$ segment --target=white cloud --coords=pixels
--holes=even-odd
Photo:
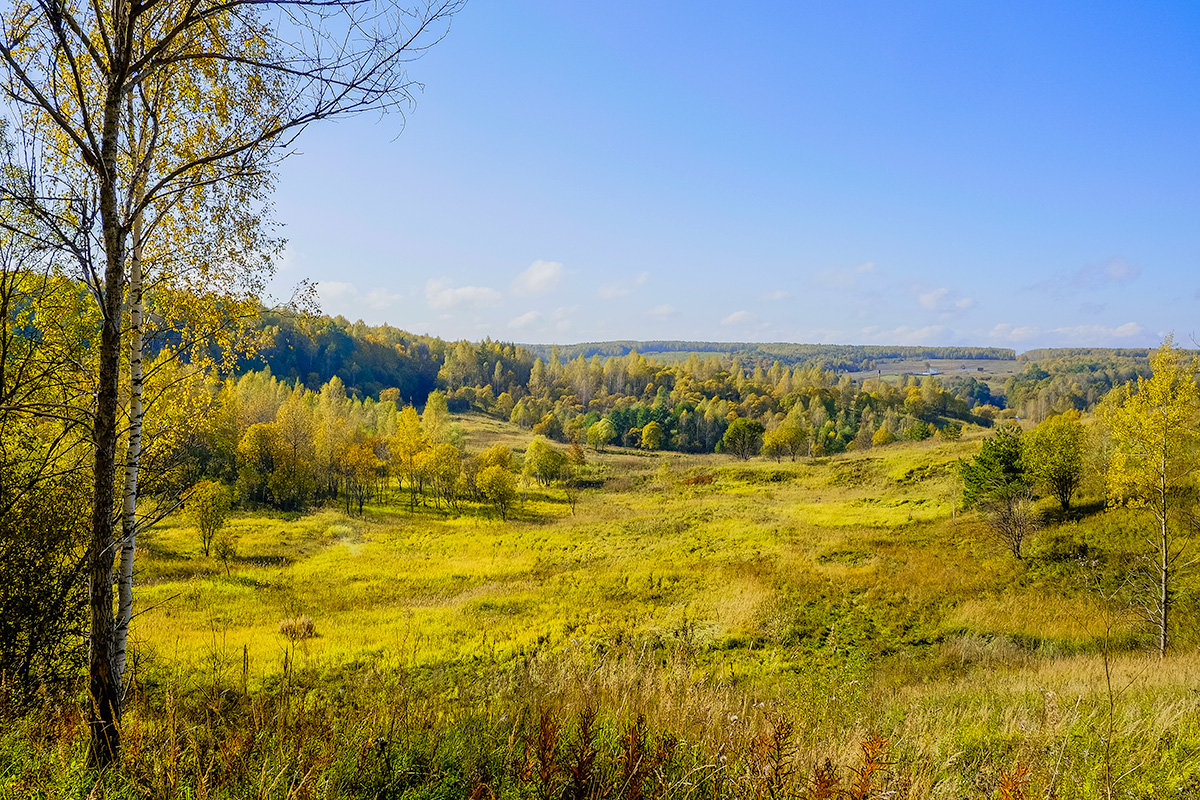
[[[792,296],[788,290],[776,290],[764,295],[763,299],[767,301],[779,301],[787,299]]]
[[[875,335],[877,341],[881,343],[903,345],[929,345],[938,342],[945,336],[947,329],[941,325],[929,325],[915,328],[910,326],[900,326],[887,330],[878,330]]]
[[[1051,293],[1056,296],[1071,295],[1080,291],[1098,289],[1108,286],[1128,283],[1139,277],[1141,269],[1120,257],[1115,257],[1104,261],[1085,265],[1071,272],[1061,271],[1031,285],[1025,290],[1040,294]]]
[[[738,310],[725,317],[720,321],[720,325],[725,327],[746,325],[756,322],[756,316],[745,310]]]
[[[943,287],[919,295],[918,300],[921,305],[927,309],[932,310],[936,310],[943,302],[949,293],[949,289]]]
[[[453,287],[444,279],[429,279],[425,286],[425,300],[432,309],[443,310],[492,307],[500,304],[502,297],[500,293],[494,289],[487,287],[473,286]]]
[[[534,309],[511,320],[508,324],[509,327],[515,329],[523,329],[528,327],[536,322],[540,319],[540,313]]]
[[[600,286],[597,291],[597,295],[602,299],[608,300],[632,294],[632,288],[620,283],[613,283]]]
[[[987,334],[990,338],[1007,342],[1018,342],[1027,340],[1036,336],[1039,334],[1039,330],[1036,326],[1026,325],[1015,325],[1008,323],[999,323]]]
[[[669,304],[662,304],[656,306],[650,310],[649,315],[660,318],[667,318],[676,314],[676,310],[675,307]]]
[[[786,336],[791,341],[813,344],[820,344],[824,343],[837,344],[845,343],[847,339],[846,331],[838,329],[813,327],[815,328],[807,328],[795,329]]]
[[[974,299],[969,297],[959,297],[957,293],[946,287],[941,287],[925,292],[918,293],[917,300],[922,307],[930,311],[945,314],[968,310],[975,305]]]
[[[1115,257],[1102,262],[1084,266],[1071,275],[1069,281],[1074,288],[1085,288],[1112,283],[1125,283],[1131,281],[1140,275],[1140,268],[1127,262],[1124,258]]]
[[[401,292],[395,292],[382,287],[376,287],[366,292],[363,297],[363,301],[366,306],[374,310],[385,310],[394,307],[405,295]]]
[[[600,286],[597,291],[597,295],[602,299],[608,300],[631,295],[636,288],[646,284],[651,276],[648,272],[641,272],[631,281],[619,281]]]
[[[550,317],[556,331],[560,333],[565,333],[571,329],[579,311],[579,306],[575,305],[558,307]]]
[[[513,293],[520,296],[529,296],[543,294],[552,290],[561,280],[563,273],[563,264],[559,262],[537,260],[515,278],[512,284]]]
[[[1137,337],[1144,333],[1144,328],[1136,322],[1128,322],[1114,327],[1097,324],[1070,326],[1066,326],[1053,329],[1053,333],[1070,341],[1085,344],[1102,344],[1115,340],[1122,340]]]
[[[317,285],[317,291],[323,304],[328,303],[336,303],[354,298],[359,293],[355,284],[349,282],[333,281],[320,281]]]

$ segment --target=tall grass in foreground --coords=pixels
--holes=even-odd
[[[249,664],[237,658],[215,658],[208,673],[181,678],[143,669],[131,693],[123,731],[127,745],[120,768],[102,777],[86,770],[86,734],[79,703],[48,704],[32,715],[7,714],[0,740],[0,798],[475,798],[757,798],[1143,798],[1200,796],[1200,700],[1181,678],[1200,667],[1196,657],[1180,657],[1152,667],[1139,658],[1105,662],[1089,656],[1046,662],[1032,669],[983,673],[966,681],[893,690],[861,687],[850,673],[827,672],[819,682],[798,674],[791,693],[762,698],[720,680],[700,679],[686,648],[641,643],[599,653],[525,657],[472,670],[415,673],[399,663],[325,672],[290,653],[280,675],[259,689],[249,689]]]

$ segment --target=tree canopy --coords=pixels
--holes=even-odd
[[[758,453],[761,446],[764,429],[761,423],[743,418],[737,418],[730,423],[722,438],[723,449],[738,458],[745,460]]]
[[[1023,436],[1022,460],[1028,474],[1034,483],[1053,494],[1058,500],[1063,510],[1069,510],[1071,499],[1083,475],[1085,434],[1078,411],[1072,410],[1063,414],[1050,417]]]

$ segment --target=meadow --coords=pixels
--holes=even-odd
[[[0,797],[190,797],[1200,797],[1200,708],[1194,575],[1183,578],[1174,653],[1159,661],[1125,591],[1124,577],[1145,547],[1134,511],[1107,511],[1093,495],[1064,515],[1043,500],[1044,524],[1020,562],[990,538],[979,514],[956,511],[959,460],[974,455],[985,432],[973,428],[959,441],[929,439],[795,463],[613,449],[586,454],[605,478],[570,507],[561,489],[529,486],[507,522],[489,507],[465,502],[456,512],[427,503],[410,512],[402,494],[387,490],[356,517],[329,508],[302,514],[239,513],[230,521],[238,553],[228,564],[201,555],[198,534],[181,518],[170,518],[140,539],[125,768],[102,779],[84,770],[86,734],[78,700],[11,723],[1,739]],[[529,437],[514,426],[472,415],[461,419],[470,451],[502,442],[522,449]]]

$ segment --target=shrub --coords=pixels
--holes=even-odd
[[[279,633],[287,637],[290,641],[294,642],[316,637],[315,624],[312,618],[304,615],[281,620],[278,627]]]

